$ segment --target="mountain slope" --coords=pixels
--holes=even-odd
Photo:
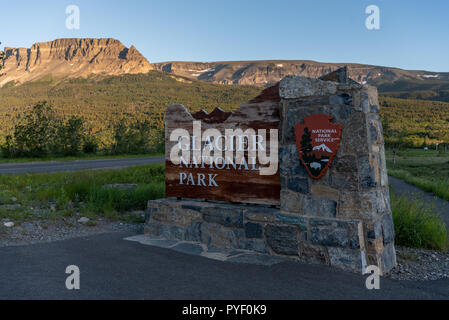
[[[46,100],[53,106],[58,116],[66,119],[73,115],[82,116],[87,122],[93,133],[100,136],[100,140],[106,144],[111,140],[109,125],[111,121],[115,121],[124,117],[132,121],[139,119],[158,119],[170,104],[183,104],[193,112],[204,109],[210,112],[218,106],[226,110],[236,109],[243,103],[248,101],[260,94],[260,88],[244,86],[224,86],[195,80],[191,80],[152,70],[144,74],[130,74],[100,78],[94,77],[61,80],[48,77],[14,86],[5,86],[0,89],[0,144],[2,141],[1,136],[11,132],[15,124],[19,123],[24,111],[37,102]]]
[[[96,74],[107,75],[113,75],[145,73],[152,69],[151,65],[146,58],[141,55],[134,46],[127,48],[120,41],[113,39],[80,39],[73,38],[69,39],[58,39],[50,42],[36,43],[30,49],[24,48],[10,48],[6,47],[4,51],[5,54],[2,73],[0,76],[0,87],[10,82],[24,83],[30,81],[37,80],[47,76],[51,76],[55,78],[72,78],[85,77]]]
[[[236,61],[203,63],[195,62],[173,62],[155,63],[151,65],[157,70],[194,79],[221,84],[254,85],[263,87],[272,85],[287,75],[299,75],[316,78],[333,71],[347,64],[350,78],[360,83],[368,83],[377,86],[380,92],[392,96],[404,98],[413,98],[434,100],[449,101],[449,72],[440,73],[414,70],[404,70],[396,68],[358,64],[332,63],[325,63],[303,60],[267,60],[265,61]]]
[[[440,73],[423,71],[404,70],[396,68],[359,64],[331,63],[324,63],[307,60],[228,61],[222,62],[166,62],[150,64],[138,51],[134,46],[127,48],[119,41],[114,39],[58,39],[53,41],[34,44],[30,49],[22,48],[5,48],[4,68],[0,76],[0,87],[6,84],[23,83],[48,77],[62,79],[95,76],[99,79],[112,75],[146,73],[152,69],[188,78],[184,81],[192,79],[220,84],[251,85],[262,87],[270,86],[286,76],[292,74],[318,78],[343,66],[347,65],[350,78],[361,83],[369,83],[378,87],[380,92],[393,97],[449,101],[449,72]]]
[[[228,84],[240,84],[266,86],[275,83],[287,75],[293,74],[316,78],[333,71],[347,64],[350,77],[357,82],[372,81],[376,79],[381,79],[384,81],[395,81],[400,79],[411,80],[449,80],[449,73],[438,73],[423,71],[412,71],[395,68],[359,64],[343,63],[326,63],[304,60],[266,60],[264,61],[239,61],[217,62],[202,63],[196,62],[174,62],[154,63],[153,67],[157,70],[215,83]]]

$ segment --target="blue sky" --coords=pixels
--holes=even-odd
[[[297,0],[221,0],[121,0],[46,0],[34,1],[24,0],[20,1],[2,1],[1,29],[0,38],[2,46],[15,47],[30,47],[34,42],[49,41],[57,38],[78,37],[112,37],[120,40],[127,46],[133,45],[152,62],[177,60],[188,61],[256,60],[269,59],[304,59],[325,62],[354,62],[397,67],[408,69],[422,69],[432,71],[449,72],[449,0],[420,1],[416,0],[401,1],[397,0],[311,0],[307,1]],[[81,26],[80,30],[69,30],[65,27],[66,7],[72,4],[79,5]],[[377,5],[380,9],[380,30],[368,30],[365,26],[365,8],[369,5]]]

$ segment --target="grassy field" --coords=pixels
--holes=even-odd
[[[133,216],[124,215],[125,211],[136,210],[144,210],[148,200],[161,198],[165,196],[165,178],[163,165],[146,165],[117,170],[93,171],[87,171],[67,173],[41,174],[7,175],[0,175],[0,219],[5,218],[20,222],[35,218],[44,218],[55,219],[76,214],[91,218],[102,216],[112,219],[126,220]],[[108,186],[112,184],[138,184],[137,188],[126,190]]]
[[[435,195],[444,199],[449,200],[449,152],[441,152],[434,150],[412,149],[398,151],[395,165],[393,162],[393,154],[390,150],[386,152],[388,172],[390,175],[403,180],[426,191],[434,193]]]

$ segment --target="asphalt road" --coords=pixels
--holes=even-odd
[[[366,290],[364,276],[340,271],[325,266],[304,264],[293,262],[284,262],[271,266],[253,265],[218,261],[124,240],[130,234],[120,233],[105,234],[50,243],[18,247],[8,247],[0,248],[0,299],[185,299],[189,300],[202,299],[341,299],[449,299],[449,279],[425,282],[399,281],[381,278],[380,290]],[[66,277],[65,270],[68,265],[77,265],[80,269],[80,291],[68,291],[65,286]]]
[[[25,163],[10,163],[0,164],[0,174],[13,174],[36,173],[45,173],[64,172],[86,170],[115,169],[139,165],[151,164],[164,162],[164,157],[142,157],[140,158],[105,159],[95,160],[60,161],[33,162]]]

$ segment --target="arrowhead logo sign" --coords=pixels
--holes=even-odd
[[[320,179],[326,172],[330,166],[338,150],[340,143],[342,127],[338,124],[331,123],[332,116],[324,114],[316,114],[304,118],[304,124],[298,124],[294,126],[297,147],[298,149],[300,159],[311,177],[315,179]]]

